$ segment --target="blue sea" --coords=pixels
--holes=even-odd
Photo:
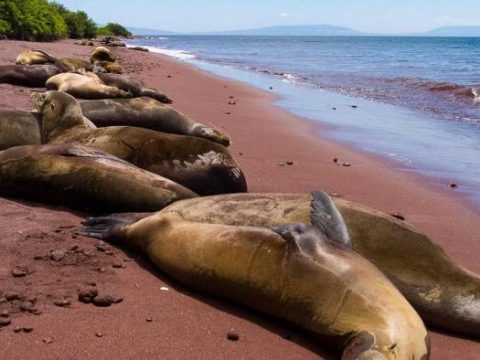
[[[279,95],[278,105],[297,115],[329,125],[327,136],[365,151],[396,160],[399,169],[427,175],[434,184],[445,187],[451,182],[458,184],[457,190],[478,206],[480,202],[480,38],[400,37],[364,37],[270,36],[148,36],[128,41],[130,45],[145,46],[153,51],[169,55],[215,74],[244,82]]]

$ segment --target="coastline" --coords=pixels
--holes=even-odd
[[[218,77],[163,55],[120,49],[114,49],[126,72],[169,94],[174,101],[173,106],[199,122],[215,125],[230,134],[233,141],[231,151],[244,170],[251,192],[305,192],[319,188],[388,213],[399,212],[414,226],[425,232],[455,260],[473,272],[480,273],[478,234],[480,212],[463,201],[454,191],[430,186],[419,176],[397,171],[389,161],[322,137],[322,126],[295,116],[272,104],[277,99],[274,95],[237,82]],[[56,308],[44,299],[46,288],[39,292],[39,302],[45,306],[45,316],[18,315],[19,321],[36,323],[33,334],[15,334],[9,329],[0,331],[0,338],[8,344],[5,350],[12,360],[34,358],[36,350],[45,355],[67,356],[61,348],[68,344],[71,355],[90,354],[99,359],[130,358],[134,354],[189,358],[260,358],[267,356],[281,359],[294,358],[320,358],[325,352],[305,336],[295,335],[292,342],[282,338],[281,334],[297,332],[285,325],[237,307],[191,293],[154,272],[144,260],[128,263],[127,268],[102,278],[92,270],[101,286],[119,291],[125,299],[121,305],[104,310],[76,305],[70,310]],[[0,251],[9,253],[7,265],[32,261],[30,256],[38,249],[25,248],[25,241],[19,232],[42,230],[53,234],[60,224],[79,226],[82,217],[61,211],[0,199],[0,235]],[[458,359],[461,353],[463,359],[474,359],[480,347],[478,342],[432,332],[432,359]],[[24,48],[38,48],[58,56],[86,57],[92,48],[74,45],[71,41],[45,44],[2,41],[1,63],[13,62],[17,52]],[[30,90],[6,85],[0,85],[0,107],[28,109]],[[5,283],[26,287],[20,281],[10,279],[9,266],[0,267],[0,291]],[[241,340],[235,344],[225,340],[225,333],[233,327],[240,333]],[[144,314],[154,311],[159,321],[145,326]],[[97,340],[90,329],[106,327],[107,336]],[[166,295],[158,291],[163,282],[173,289]],[[69,281],[74,284],[79,275],[69,268]],[[71,295],[73,289],[60,284],[58,291]],[[66,235],[55,241],[67,245],[73,241]],[[56,339],[51,345],[42,344],[42,336]],[[131,254],[115,250],[119,257],[131,258]],[[14,250],[14,244],[23,245],[24,254]],[[47,273],[41,266],[35,263],[38,275]],[[64,337],[65,326],[76,336]],[[86,247],[91,239],[76,239]],[[167,346],[160,340],[159,333],[169,340]],[[236,105],[229,105],[232,95]],[[293,166],[285,165],[286,161],[293,161]],[[347,161],[351,167],[341,166]],[[28,347],[37,340],[36,347]],[[339,158],[338,165],[332,159]]]

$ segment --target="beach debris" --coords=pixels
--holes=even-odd
[[[238,341],[240,337],[239,334],[232,329],[233,330],[228,331],[227,334],[227,339],[231,341]]]
[[[24,270],[17,268],[16,268],[12,270],[12,276],[15,277],[23,277],[27,275],[27,272]]]
[[[54,250],[50,252],[50,259],[57,262],[61,261],[65,256],[66,254],[64,250]]]
[[[163,286],[159,288],[161,289],[159,290],[164,291],[169,291],[169,288],[164,286]]]
[[[0,327],[5,327],[10,325],[11,324],[11,320],[8,318],[0,318]]]
[[[71,305],[71,303],[68,299],[64,298],[62,299],[60,299],[54,300],[53,304],[59,307],[67,307]]]
[[[399,212],[395,212],[391,214],[389,214],[393,217],[403,221],[404,219],[405,221],[405,217],[401,214]]]
[[[453,189],[459,188],[457,187],[459,186],[455,183],[452,182],[448,184],[449,187]]]
[[[342,162],[342,166],[346,167],[350,167],[352,165],[348,162],[344,162],[343,164]]]

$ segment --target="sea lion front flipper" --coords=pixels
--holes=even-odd
[[[368,331],[362,331],[351,336],[344,347],[341,359],[344,360],[370,359],[374,360],[382,360],[387,358],[383,354],[373,349],[375,344],[376,339],[374,334]]]
[[[313,225],[331,241],[340,243],[351,248],[352,246],[352,242],[345,221],[330,197],[324,192],[319,190],[311,191],[312,198],[311,205],[311,221]]]
[[[109,215],[111,216],[97,217],[91,217],[82,222],[85,227],[75,232],[79,235],[95,238],[103,240],[115,240],[120,237],[123,229],[128,225],[139,220],[134,218],[130,220],[125,218],[121,216]]]

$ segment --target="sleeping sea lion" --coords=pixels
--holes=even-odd
[[[73,58],[63,58],[56,61],[55,64],[65,72],[78,70],[83,69],[87,71],[92,71],[93,67],[91,63],[87,61],[81,59]]]
[[[101,61],[96,61],[93,65],[93,72],[98,73],[106,73],[121,74],[123,73],[123,69],[120,64],[116,63],[117,62]]]
[[[45,142],[55,144],[77,142],[102,150],[145,169],[166,177],[202,195],[238,192],[245,192],[247,188],[246,181],[243,173],[226,148],[219,144],[197,137],[168,134],[147,129],[123,126],[116,126],[101,128],[96,128],[90,121],[86,121],[78,101],[66,92],[50,91],[43,94],[34,94],[32,97],[42,118],[42,137]]]
[[[373,263],[386,274],[419,313],[427,325],[480,338],[480,277],[457,265],[443,250],[424,234],[402,221],[364,206],[336,198],[335,203],[345,220],[351,237],[351,245],[353,249]],[[164,209],[161,214],[173,214],[187,221],[241,226],[275,226],[299,222],[308,223],[310,218],[310,208],[311,196],[307,194],[233,194],[206,197],[178,202]]]
[[[239,303],[294,323],[322,337],[327,336],[332,340],[343,344],[342,359],[376,359],[425,360],[429,358],[429,345],[427,332],[420,318],[415,311],[389,280],[374,265],[340,242],[349,237],[343,220],[326,194],[316,191],[313,195],[312,225],[303,224],[286,225],[275,228],[190,222],[172,214],[158,213],[137,222],[129,223],[117,218],[92,218],[87,220],[81,234],[109,241],[114,241],[142,249],[160,270],[186,286]]]
[[[155,99],[163,103],[172,103],[172,100],[165,94],[153,89],[147,88],[145,84],[141,81],[128,76],[124,75],[105,73],[99,73],[98,75],[101,80],[107,85],[116,87],[130,93],[135,97],[147,96]]]
[[[114,62],[117,60],[116,59],[113,53],[108,49],[102,46],[101,46],[99,47],[98,47],[91,53],[90,58],[90,62],[93,64],[98,61]]]
[[[91,211],[98,213],[143,210],[149,207],[152,211],[161,209],[176,200],[194,197],[197,195],[180,185],[158,175],[147,172],[104,152],[76,144],[20,146],[0,152],[0,194],[11,197],[18,197],[67,206],[78,210]]]
[[[167,105],[148,97],[138,97],[140,98],[126,99],[81,100],[80,104],[83,114],[97,126],[101,127],[110,126],[121,126],[123,125],[141,127],[164,132],[194,136],[205,138],[209,140],[214,141],[226,146],[230,145],[230,140],[227,135],[216,129],[196,122]]]
[[[41,144],[40,118],[38,114],[23,111],[9,110],[0,110],[0,150],[2,150],[21,145]]]
[[[86,74],[73,72],[74,73],[63,73],[50,77],[45,84],[47,90],[56,90],[68,93],[75,97],[87,99],[118,98],[117,97],[123,98],[132,97],[131,93],[126,92],[116,87],[108,86],[103,83],[96,74],[90,72],[84,73]]]
[[[61,68],[55,65],[48,64],[44,65],[0,65],[0,84],[5,83],[22,86],[35,87],[44,87],[47,80],[53,76],[64,72]]]
[[[30,65],[54,63],[58,60],[57,59],[42,51],[38,50],[27,50],[22,52],[17,56],[16,61],[16,65]]]

